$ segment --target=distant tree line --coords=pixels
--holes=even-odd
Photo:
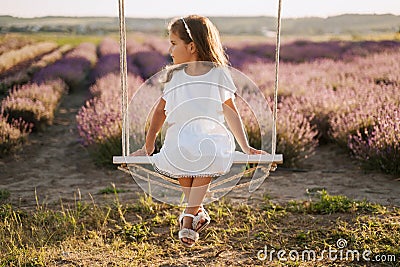
[[[282,23],[282,33],[286,35],[303,35],[308,36],[312,35],[335,34],[354,34],[389,33],[400,33],[400,16],[390,15],[363,15],[349,14],[325,18],[311,17],[291,19],[284,19]],[[119,23],[117,17],[49,17],[24,19],[7,16],[0,16],[0,33],[15,32],[58,32],[82,34],[104,34],[114,32],[118,32]],[[276,19],[273,17],[211,17],[211,19],[217,26],[220,30],[222,34],[245,35],[273,35],[276,27]],[[127,18],[126,26],[128,31],[138,31],[142,32],[164,34],[166,26],[170,18],[161,19],[159,18]]]

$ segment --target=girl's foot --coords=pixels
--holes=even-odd
[[[184,216],[183,221],[182,228],[192,229],[193,230],[192,226],[193,218]],[[191,239],[187,238],[182,238],[183,241],[189,244],[193,244],[195,241]]]
[[[204,223],[206,223],[207,220],[206,219],[204,216],[200,216],[201,217],[197,219],[192,218],[188,219],[191,220],[191,229],[198,231],[199,228],[203,227]],[[199,217],[199,216],[201,214],[204,210],[208,217],[208,213],[205,210],[203,206],[204,205],[201,205],[198,210],[198,211],[195,216],[195,217]],[[181,215],[179,220],[183,220],[182,215],[183,217],[183,213],[184,215],[186,211],[187,210],[183,211]],[[196,221],[197,225],[193,225],[193,221]]]
[[[193,220],[192,225],[193,229],[197,232],[199,232],[203,230],[207,227],[211,220],[209,215],[203,206],[204,205],[201,205],[198,212]]]
[[[206,227],[210,222],[210,218],[207,212],[201,204],[196,214],[196,215],[185,213],[185,211],[180,215],[179,219],[180,229],[179,233],[179,237],[182,243],[187,247],[192,247],[199,237],[198,233]]]
[[[194,231],[192,227],[193,219],[195,216],[191,214],[181,214],[180,219],[179,218],[180,225],[179,238],[183,244],[187,247],[192,247],[199,237],[198,233]]]

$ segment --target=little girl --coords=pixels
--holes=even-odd
[[[154,152],[156,136],[166,121],[167,127],[164,143],[159,153],[153,155],[152,159],[155,170],[170,177],[178,179],[184,193],[187,206],[179,219],[180,227],[179,238],[186,247],[192,247],[199,237],[198,232],[204,229],[210,222],[210,218],[202,204],[212,178],[217,177],[229,172],[232,162],[235,149],[235,137],[243,152],[249,154],[267,154],[263,151],[255,149],[249,146],[241,120],[234,102],[236,88],[227,67],[228,61],[220,41],[219,32],[208,18],[196,15],[193,15],[174,20],[169,24],[170,53],[174,64],[167,69],[162,99],[156,105],[146,137],[146,142],[143,148],[133,152],[132,156],[150,155]],[[226,121],[230,132],[224,125]]]

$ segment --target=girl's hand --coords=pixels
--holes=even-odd
[[[146,149],[146,148],[144,145],[143,147],[134,152],[129,155],[130,156],[144,156],[151,155],[153,152],[155,148],[153,147],[155,146],[151,147],[150,147]]]
[[[249,147],[243,151],[247,154],[248,154],[252,155],[257,154],[269,155],[269,153],[265,151],[256,149],[251,147]],[[277,163],[273,162],[272,161],[270,169],[271,171],[275,171],[277,167]]]
[[[254,148],[249,146],[249,148],[248,146],[245,150],[244,148],[243,151],[244,153],[252,155],[257,154],[262,154],[266,155],[270,153],[265,152],[267,151],[259,150]]]
[[[147,154],[144,148],[141,148],[136,151],[130,154],[129,156],[146,156]]]

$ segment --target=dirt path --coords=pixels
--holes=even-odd
[[[97,203],[111,196],[100,195],[99,191],[108,187],[114,182],[116,187],[127,191],[119,194],[120,198],[126,201],[134,199],[141,190],[129,176],[117,170],[113,170],[96,167],[92,162],[87,151],[80,145],[75,120],[75,115],[87,99],[87,91],[81,91],[65,96],[58,111],[53,125],[49,127],[45,132],[31,135],[29,145],[25,146],[23,153],[0,160],[0,189],[6,189],[11,193],[9,201],[21,207],[32,207],[36,205],[35,194],[35,188],[40,203],[54,204],[58,205],[61,197],[64,203],[73,201],[81,196],[85,200],[90,200],[90,193]],[[280,169],[271,175],[257,191],[251,195],[250,202],[260,200],[265,195],[278,202],[286,202],[290,200],[307,200],[310,196],[306,190],[313,192],[323,188],[333,195],[340,194],[360,200],[364,199],[386,205],[393,205],[400,206],[400,181],[391,176],[376,172],[365,172],[358,167],[357,163],[350,159],[348,155],[340,151],[333,145],[319,147],[316,154],[307,160],[305,168],[301,171]],[[247,200],[246,188],[227,194],[231,199],[240,201]]]

